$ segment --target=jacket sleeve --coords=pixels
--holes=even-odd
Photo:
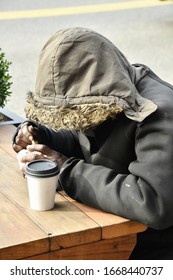
[[[52,129],[38,123],[30,120],[26,120],[18,126],[13,136],[12,137],[12,144],[16,143],[15,142],[16,137],[21,127],[24,123],[26,123],[33,126],[37,128],[37,133],[36,137],[39,144],[44,144],[57,151],[69,158],[74,156],[78,158],[83,158],[83,154],[79,143],[78,133],[75,131],[62,129],[58,131],[56,131]]]
[[[54,131],[54,130],[45,126],[38,124],[39,133],[38,131],[39,139],[39,143],[44,144],[48,146],[52,149],[57,151],[61,153],[67,157],[76,157],[81,159],[83,158],[83,154],[79,143],[78,133],[75,131],[62,129],[58,131]]]
[[[154,229],[163,229],[173,224],[173,96],[164,96],[161,101],[157,99],[158,110],[142,122],[137,125],[135,140],[136,154],[136,160],[129,164],[129,174],[119,174],[114,170],[105,167],[88,164],[82,160],[72,158],[65,162],[63,169],[60,175],[60,182],[67,194],[73,198],[81,202],[108,212],[122,216],[145,224]]]

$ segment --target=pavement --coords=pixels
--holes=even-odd
[[[65,0],[61,1],[53,0],[24,0],[9,0],[0,2],[0,47],[6,54],[6,58],[11,61],[10,72],[13,84],[11,88],[12,94],[7,101],[6,108],[23,117],[25,116],[24,109],[26,98],[26,93],[30,90],[34,90],[39,54],[43,46],[52,34],[62,28],[74,26],[81,26],[90,28],[102,34],[112,41],[125,55],[131,63],[141,63],[146,64],[164,80],[173,84],[173,1],[145,0],[138,0],[134,1],[128,0],[119,1],[99,0]]]

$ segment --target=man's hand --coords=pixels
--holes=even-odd
[[[25,149],[28,145],[33,143],[37,143],[37,139],[36,141],[37,136],[37,132],[38,132],[36,127],[32,126],[29,122],[25,122],[20,126],[16,136],[15,136],[13,145],[13,149],[17,152],[18,152],[23,149]]]
[[[27,148],[28,153],[25,153],[25,155],[20,157],[21,156],[18,157],[19,163],[21,167],[23,174],[27,163],[32,161],[35,160],[42,159],[46,158],[57,162],[58,167],[60,170],[63,164],[67,159],[65,156],[52,149],[45,145],[41,144],[35,144],[31,145],[28,145]],[[20,155],[20,153],[18,154]]]

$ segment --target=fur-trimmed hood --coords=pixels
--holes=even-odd
[[[28,118],[54,128],[56,130],[60,128],[75,129],[82,131],[95,126],[107,119],[116,117],[117,113],[124,111],[127,117],[131,119],[139,122],[156,110],[157,106],[151,101],[140,96],[136,89],[135,85],[139,79],[146,74],[148,70],[145,66],[137,67],[132,66],[121,52],[107,39],[101,35],[91,30],[77,27],[61,30],[54,34],[48,41],[43,48],[40,55],[35,89],[35,93],[29,92],[25,111]]]

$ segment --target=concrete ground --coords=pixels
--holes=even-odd
[[[24,109],[26,98],[26,93],[30,90],[34,90],[38,59],[41,48],[52,34],[61,28],[75,26],[81,26],[89,28],[101,33],[112,41],[126,56],[131,63],[138,62],[146,64],[150,67],[163,79],[173,84],[173,1],[145,0],[138,0],[134,1],[128,0],[121,1],[101,0],[62,0],[64,1],[48,0],[9,0],[0,2],[0,46],[6,54],[6,58],[13,63],[10,68],[10,73],[12,76],[12,94],[6,105],[7,108],[21,116],[25,116]]]

